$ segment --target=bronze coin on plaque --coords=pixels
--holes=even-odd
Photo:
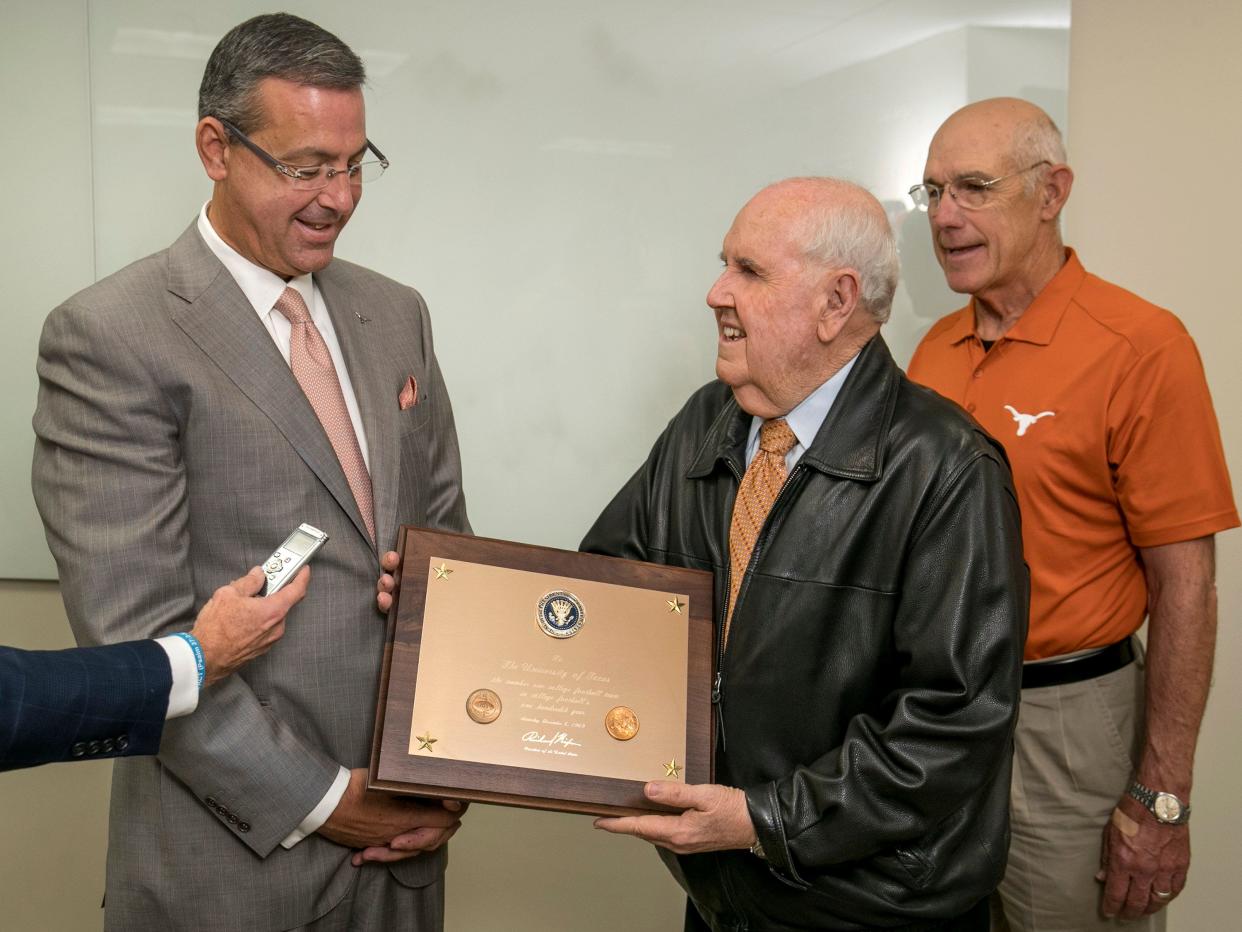
[[[605,716],[605,726],[610,736],[619,741],[628,741],[637,735],[639,731],[639,721],[633,710],[625,706],[618,706],[611,709]]]
[[[491,689],[481,688],[472,692],[466,700],[466,710],[469,717],[475,722],[481,724],[488,724],[497,720],[501,714],[502,708],[501,702],[497,693]]]

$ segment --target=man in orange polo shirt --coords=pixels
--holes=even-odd
[[[935,324],[915,352],[908,375],[958,402],[1006,446],[1022,511],[1025,554],[1031,568],[1032,600],[1011,799],[1012,839],[1009,864],[993,914],[994,929],[1091,930],[1116,927],[1111,917],[1134,921],[1130,929],[1164,929],[1164,906],[1183,889],[1189,862],[1189,818],[1193,757],[1212,668],[1216,620],[1214,533],[1239,525],[1210,396],[1195,345],[1176,316],[1086,272],[1075,253],[1062,244],[1058,220],[1074,181],[1058,130],[1043,111],[1025,101],[1002,98],[975,103],[951,115],[931,141],[923,182],[910,193],[928,211],[936,254],[952,290],[971,296],[970,304]],[[1146,658],[1131,636],[1149,619]]]

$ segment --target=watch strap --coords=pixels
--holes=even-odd
[[[1188,822],[1191,807],[1174,794],[1152,789],[1134,778],[1127,789],[1127,793],[1147,809],[1161,824],[1179,825]],[[1161,817],[1157,811],[1157,797],[1163,795],[1170,796],[1178,803],[1178,815],[1176,819],[1169,819]]]

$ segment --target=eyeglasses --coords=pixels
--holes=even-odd
[[[1046,160],[1042,160],[1018,171],[990,180],[970,176],[953,180],[941,185],[930,183],[924,183],[911,187],[908,192],[917,207],[934,212],[939,206],[943,192],[947,192],[959,207],[970,210],[981,209],[987,205],[994,186],[1004,181],[1050,163]]]
[[[367,139],[365,149],[376,156],[376,160],[353,163],[342,169],[322,165],[306,167],[294,167],[282,163],[259,146],[227,120],[217,117],[222,125],[267,165],[288,178],[296,190],[319,190],[328,186],[337,175],[345,174],[349,184],[356,187],[378,180],[390,164],[380,151]]]

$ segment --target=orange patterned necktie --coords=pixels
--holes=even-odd
[[[295,289],[287,287],[275,303],[275,309],[289,320],[291,326],[290,365],[293,373],[316,414],[335,452],[360,511],[371,539],[375,540],[373,495],[371,481],[345,401],[338,375],[325,341],[313,322],[302,296]]]
[[[729,539],[731,580],[728,609],[726,614],[723,643],[727,643],[731,619],[741,582],[763,524],[788,474],[785,461],[786,456],[797,443],[797,437],[784,419],[780,418],[764,422],[760,430],[760,446],[741,480],[732,516]]]

